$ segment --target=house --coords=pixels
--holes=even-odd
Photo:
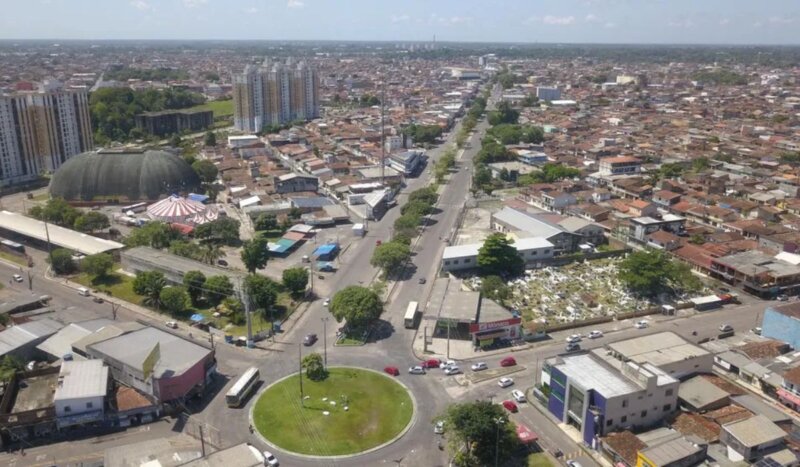
[[[82,361],[66,361],[62,362],[54,397],[54,402],[58,429],[70,426],[102,421],[105,413],[105,399],[108,391],[109,381],[109,370],[102,360],[86,360]]]
[[[681,194],[677,193],[667,190],[660,190],[652,194],[652,202],[659,206],[667,209],[673,205],[679,202],[681,198]]]
[[[643,200],[638,199],[636,200],[632,200],[628,202],[628,213],[634,217],[653,216],[659,215],[658,213],[656,205],[650,202]]]
[[[630,156],[618,156],[616,157],[608,157],[600,159],[599,164],[599,173],[606,176],[613,175],[631,175],[640,173],[642,163],[640,159]]]
[[[674,234],[663,230],[659,230],[652,233],[647,236],[647,246],[649,246],[670,251],[677,249],[681,246],[681,238]]]
[[[762,415],[757,415],[746,419],[729,423],[723,425],[720,434],[720,441],[727,446],[727,453],[730,460],[735,461],[744,461],[752,463],[769,454],[783,449],[786,432]]]
[[[685,340],[673,332],[662,332],[652,335],[628,339],[607,344],[608,356],[620,362],[632,361],[641,365],[648,363],[652,364],[671,376],[681,379],[694,374],[711,373],[714,361],[712,353]]]
[[[780,294],[788,294],[793,295],[800,291],[800,265],[793,264],[778,256],[772,256],[758,250],[751,250],[716,258],[712,258],[710,276],[736,286],[740,286],[747,292],[763,298],[772,298]]]
[[[451,246],[446,247],[442,257],[441,270],[446,272],[460,270],[478,268],[477,257],[482,244],[474,244]],[[545,239],[538,237],[529,237],[516,240],[513,245],[527,266],[533,265],[547,259],[552,258],[555,250],[554,245]]]
[[[660,218],[648,217],[640,217],[629,219],[630,225],[627,235],[631,240],[641,243],[646,243],[648,235],[657,231],[666,231],[678,235],[684,232],[686,220],[685,218],[670,214],[666,214]]]
[[[281,194],[299,192],[314,192],[318,191],[319,179],[316,177],[294,173],[291,173],[279,176],[275,182],[275,189],[277,193]]]
[[[540,197],[541,206],[548,210],[563,213],[567,207],[577,204],[577,199],[572,194],[561,191],[542,191]]]
[[[388,165],[402,174],[406,176],[409,176],[416,172],[422,161],[424,152],[411,150],[412,151],[407,151],[389,154],[387,159],[389,164]]]
[[[697,412],[703,412],[720,408],[729,404],[729,398],[730,394],[717,386],[701,375],[699,375],[682,382],[678,392],[678,397],[682,406],[687,407],[690,411]]]
[[[661,442],[650,444],[645,448],[638,451],[637,462],[637,467],[693,467],[701,464],[706,459],[707,447],[705,444],[697,444],[682,436],[676,436]]]

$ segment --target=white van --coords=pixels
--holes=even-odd
[[[79,295],[87,297],[90,296],[90,290],[84,287],[80,287],[79,289],[78,287],[78,293]]]

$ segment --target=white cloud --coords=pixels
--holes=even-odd
[[[305,4],[303,0],[288,0],[287,7],[290,8],[302,8],[306,5]]]
[[[244,13],[253,14],[257,13],[258,11],[259,10],[255,7],[250,7],[243,10]]]
[[[731,23],[731,20],[728,18],[723,18],[719,21],[719,25],[725,26]]]
[[[207,3],[208,0],[182,0],[182,2],[186,8],[194,8]]]
[[[681,29],[689,29],[694,27],[695,25],[691,18],[686,17],[680,18],[668,21],[668,26],[671,27]]]
[[[401,15],[392,15],[390,21],[393,23],[397,23],[409,21],[411,18],[409,15],[405,14]]]
[[[789,17],[783,17],[773,16],[768,19],[769,22],[773,24],[791,24],[795,22],[795,18]]]
[[[763,26],[763,22],[761,21],[756,21],[753,25],[754,28],[761,28]]]
[[[431,21],[436,21],[441,24],[448,26],[453,25],[468,24],[472,23],[473,19],[472,17],[453,16],[451,17],[439,17],[435,14],[431,14]]]
[[[612,29],[617,27],[616,23],[612,22],[606,22],[603,27],[607,29]]]
[[[587,23],[597,23],[601,21],[601,20],[597,15],[593,14],[589,13],[591,14],[587,14],[584,20]]]
[[[145,1],[143,0],[132,0],[130,3],[133,7],[141,11],[148,11],[152,10],[152,6]]]
[[[575,16],[557,16],[547,15],[542,18],[542,23],[550,25],[558,25],[562,26],[567,25],[571,25],[575,23]]]

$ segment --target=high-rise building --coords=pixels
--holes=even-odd
[[[308,120],[319,117],[319,79],[316,71],[304,61],[296,62],[290,59],[285,63],[271,63],[267,60],[260,66],[248,65],[241,74],[233,74],[234,125],[237,130],[251,132],[258,132],[270,125],[280,125],[297,120]]]
[[[43,173],[54,172],[71,156],[94,149],[87,91],[81,90],[65,90],[59,81],[45,82],[40,91],[19,93],[0,97],[0,187],[33,180]]]

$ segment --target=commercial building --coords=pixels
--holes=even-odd
[[[795,295],[800,289],[800,265],[790,262],[779,256],[772,256],[758,250],[750,250],[726,256],[711,259],[710,275],[715,278],[720,279],[734,286],[740,286],[747,292],[762,298],[773,298],[778,295],[783,294]]]
[[[421,163],[423,152],[419,151],[415,151],[407,151],[389,154],[387,159],[389,166],[406,176],[413,175]]]
[[[654,233],[660,231],[666,232],[677,235],[683,234],[685,229],[686,219],[682,217],[671,214],[667,214],[659,218],[650,217],[646,216],[629,219],[629,226],[626,235],[631,240],[640,243],[647,243],[650,241],[649,236]]]
[[[536,97],[541,100],[548,101],[556,101],[561,100],[562,94],[560,89],[556,87],[551,87],[538,86],[536,89]]]
[[[579,244],[590,243],[596,245],[604,243],[605,239],[604,229],[597,224],[578,218],[549,213],[531,213],[507,207],[491,215],[490,223],[492,229],[504,233],[508,233],[520,240],[527,237],[541,237],[552,243],[556,253],[567,253],[577,251]]]
[[[585,444],[597,449],[599,438],[612,431],[634,427],[641,428],[656,425],[678,408],[677,402],[679,381],[650,363],[639,364],[629,360],[618,368],[594,353],[576,355],[565,355],[546,360],[542,373],[541,383],[549,388],[548,409],[559,420],[578,429]]]
[[[632,175],[640,172],[642,163],[640,159],[630,156],[619,156],[600,159],[599,164],[599,173],[606,176],[615,175]]]
[[[442,257],[441,270],[447,272],[459,270],[470,269],[478,267],[477,262],[478,253],[483,244],[472,244],[452,246],[446,247]],[[513,244],[521,258],[525,261],[525,266],[534,266],[539,262],[553,257],[555,249],[554,245],[546,239],[539,237],[518,238]]]
[[[32,321],[10,327],[0,332],[0,358],[9,355],[20,359],[26,362],[33,359],[38,353],[37,346],[61,329],[63,325],[51,319],[44,319]]]
[[[163,136],[173,134],[179,134],[184,131],[193,132],[197,132],[205,130],[213,126],[214,120],[213,111],[209,110],[165,110],[167,111],[149,112],[143,113],[135,116],[135,123],[137,127],[152,135]]]
[[[105,399],[108,391],[109,381],[109,372],[102,360],[87,360],[83,361],[62,361],[57,386],[55,390],[54,399],[55,410],[59,429],[70,426],[103,421],[105,412]]]
[[[276,192],[281,194],[299,192],[318,192],[319,180],[317,177],[302,175],[295,173],[289,173],[278,177],[275,181],[275,188]]]
[[[4,96],[0,95],[0,186],[22,183],[37,179],[41,174],[55,171],[68,159],[74,155],[93,149],[92,129],[89,111],[88,95],[85,90],[65,90],[59,82],[45,82],[40,92],[28,92]]]
[[[767,455],[782,450],[784,445],[784,439],[788,434],[762,414],[722,425],[720,436],[720,441],[727,446],[728,458],[733,461],[744,461],[752,463]]]
[[[237,130],[256,133],[271,125],[281,125],[298,120],[310,120],[319,117],[319,78],[316,70],[304,61],[296,62],[290,59],[285,63],[271,63],[267,60],[259,67],[248,65],[241,74],[233,74],[234,126]]]
[[[640,365],[651,364],[670,376],[680,379],[701,373],[711,373],[714,361],[712,353],[685,340],[673,332],[662,332],[655,334],[611,343],[606,346],[608,353],[603,353],[610,358],[619,361],[623,364],[627,362],[633,362]]]

